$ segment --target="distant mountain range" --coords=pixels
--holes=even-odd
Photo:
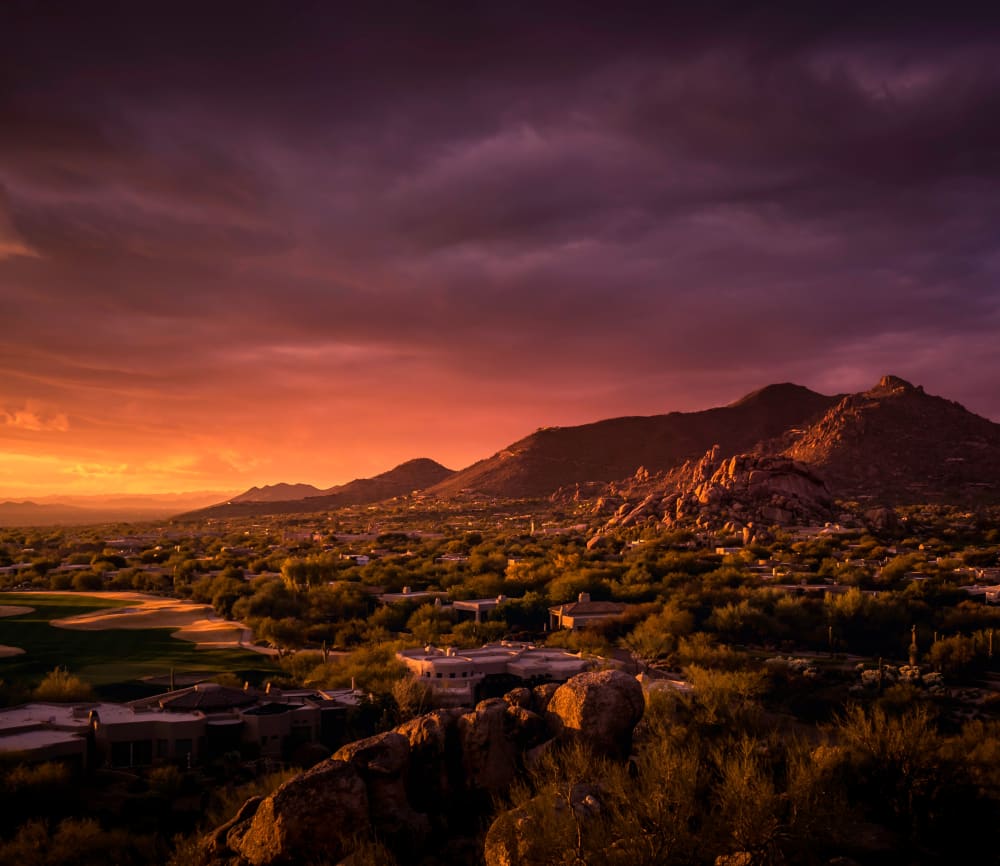
[[[418,457],[372,478],[359,479],[323,490],[304,484],[278,484],[261,488],[255,487],[222,503],[180,515],[179,519],[214,517],[234,517],[267,514],[307,513],[329,510],[346,506],[376,502],[430,488],[454,474],[451,470],[432,460]],[[304,488],[309,495],[281,499],[287,493],[294,493]]]
[[[267,503],[294,500],[323,495],[324,491],[310,484],[298,483],[294,484],[280,483],[273,485],[266,485],[262,487],[255,486],[230,500],[231,503]]]
[[[661,476],[698,487],[684,466],[710,456],[709,464],[717,467],[728,457],[742,455],[789,460],[798,468],[787,471],[813,476],[833,497],[888,504],[943,501],[967,502],[1000,500],[1000,426],[894,376],[884,376],[872,389],[856,394],[826,396],[790,382],[766,386],[729,405],[693,412],[609,419],[579,426],[543,428],[459,472],[453,472],[429,460],[413,460],[373,479],[362,479],[324,491],[305,484],[254,488],[223,504],[198,513],[228,516],[243,513],[304,512],[374,501],[419,490],[428,497],[447,499],[466,497],[531,498],[572,495],[590,497],[647,489]]]
[[[0,526],[38,526],[99,524],[117,522],[138,522],[164,519],[176,514],[179,509],[198,508],[217,501],[226,494],[217,491],[182,494],[164,494],[93,496],[70,495],[58,497],[48,496],[32,500],[0,502]]]
[[[635,506],[634,497],[647,498],[649,514],[662,505],[689,514],[694,499],[714,496],[739,508],[747,495],[764,514],[822,514],[834,498],[875,504],[1000,502],[1000,426],[898,377],[884,376],[872,389],[855,394],[826,396],[792,383],[769,385],[729,405],[693,412],[609,419],[579,426],[543,428],[457,473],[428,458],[413,459],[379,475],[322,490],[310,484],[278,484],[254,488],[225,500],[178,516],[191,519],[325,511],[349,505],[365,504],[414,493],[445,500],[470,497],[600,499]],[[0,503],[0,525],[99,521],[78,513],[80,508],[30,503]],[[779,490],[800,492],[805,498],[777,502]],[[129,503],[134,516],[140,503]],[[117,516],[103,519],[141,519]]]

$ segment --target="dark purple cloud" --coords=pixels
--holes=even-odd
[[[328,483],[422,452],[454,464],[468,463],[536,426],[721,403],[769,381],[796,380],[827,392],[863,388],[884,372],[897,372],[998,419],[1000,182],[1000,74],[994,61],[997,18],[949,14],[921,20],[894,5],[806,14],[799,6],[678,12],[661,5],[415,3],[338,8],[342,4],[56,4],[19,1],[0,10],[0,308],[6,327],[0,346],[1,421],[9,451],[107,456],[103,444],[139,429],[152,447],[192,454],[230,440],[233,466]],[[291,443],[313,452],[316,470],[275,457]],[[262,401],[283,424],[259,424]],[[129,471],[149,458],[135,445]]]

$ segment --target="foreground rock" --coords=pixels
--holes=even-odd
[[[424,844],[430,830],[430,823],[427,815],[416,811],[407,799],[406,780],[410,757],[410,745],[407,737],[395,731],[381,734],[343,746],[334,756],[332,760],[341,760],[353,767],[363,781],[367,794],[371,827],[379,837],[394,847],[418,848]]]
[[[320,851],[333,860],[345,856],[350,841],[361,827],[366,827],[369,819],[369,805],[366,787],[361,777],[351,765],[342,761],[328,760],[283,785],[269,797],[244,807],[233,822],[213,834],[206,847],[211,855],[253,865],[306,862]]]
[[[353,841],[377,838],[403,863],[416,861],[432,844],[466,835],[518,778],[530,756],[561,741],[584,740],[605,756],[628,757],[633,729],[643,715],[643,689],[635,679],[617,670],[579,674],[563,685],[516,689],[501,699],[482,700],[473,711],[443,710],[423,715],[390,731],[343,746],[334,756],[284,784],[268,798],[250,800],[233,820],[214,831],[203,843],[204,862],[216,866],[269,866],[308,862],[320,852],[324,861],[335,862],[349,854]]]
[[[631,751],[633,730],[641,719],[645,706],[642,688],[636,679],[617,669],[579,674],[557,689],[548,705],[548,713],[557,725],[559,732],[564,738],[582,740],[600,754],[618,758],[627,758]]]

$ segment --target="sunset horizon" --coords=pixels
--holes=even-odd
[[[48,455],[44,460],[52,465],[54,481],[29,488],[0,488],[0,500],[35,497],[41,502],[90,498],[97,504],[100,500],[131,496],[168,497],[203,497],[235,495],[253,487],[265,487],[282,484],[308,484],[323,490],[387,472],[411,460],[428,458],[452,471],[460,471],[495,454],[507,446],[528,436],[538,429],[582,426],[621,417],[649,417],[677,412],[695,412],[732,404],[762,388],[780,383],[768,382],[747,389],[731,399],[709,404],[666,408],[658,412],[624,412],[620,414],[576,419],[554,424],[538,423],[531,427],[512,432],[503,440],[492,444],[484,443],[483,448],[465,457],[457,450],[458,459],[443,459],[429,451],[397,452],[381,460],[374,453],[362,451],[354,462],[331,463],[322,453],[306,455],[304,464],[289,460],[283,462],[269,453],[261,457],[261,465],[216,476],[200,474],[206,482],[196,488],[180,488],[186,472],[196,472],[197,461],[192,459],[190,467],[178,466],[173,469],[126,463],[103,466],[98,463],[83,465],[69,461],[61,465],[58,457]],[[853,388],[828,389],[820,393],[826,396],[866,391],[877,384],[878,376]],[[331,474],[337,471],[329,466],[347,467],[339,475]],[[914,386],[923,387],[922,383],[913,381]],[[950,399],[949,394],[937,394],[942,397]]]

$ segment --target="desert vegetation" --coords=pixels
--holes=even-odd
[[[539,845],[534,863],[824,863],[839,855],[860,862],[929,862],[968,846],[999,808],[995,758],[1000,752],[994,637],[1000,614],[979,589],[998,568],[997,513],[934,507],[900,508],[891,527],[772,528],[746,543],[729,533],[639,525],[589,545],[581,511],[549,502],[489,500],[442,504],[403,500],[315,515],[80,529],[4,530],[0,535],[4,605],[35,610],[0,619],[0,642],[27,650],[0,661],[5,703],[128,695],[149,666],[216,675],[220,682],[269,681],[281,686],[359,687],[372,695],[350,725],[351,737],[387,730],[431,708],[431,695],[407,676],[395,650],[425,644],[467,648],[510,637],[600,656],[656,683],[677,680],[687,691],[651,689],[631,762],[615,762],[574,749],[551,753],[468,826],[469,850],[488,851],[487,830],[506,815],[529,816]],[[103,845],[122,862],[183,862],[205,833],[234,814],[246,793],[280,781],[244,754],[199,767],[163,765],[121,773],[96,769],[73,779],[73,795],[48,796],[69,770],[58,765],[29,766],[8,755],[3,786],[9,807],[1,834],[5,862],[86,863],[87,852]],[[131,591],[198,602],[251,628],[254,640],[279,652],[273,660],[245,653],[197,650],[163,630],[105,632],[53,629],[48,621],[122,603],[84,595],[99,590]],[[626,605],[622,613],[580,629],[550,629],[549,609],[581,596]],[[400,853],[359,838],[359,862],[389,862]],[[478,621],[451,603],[476,598],[502,600]],[[459,856],[441,848],[427,863]]]

